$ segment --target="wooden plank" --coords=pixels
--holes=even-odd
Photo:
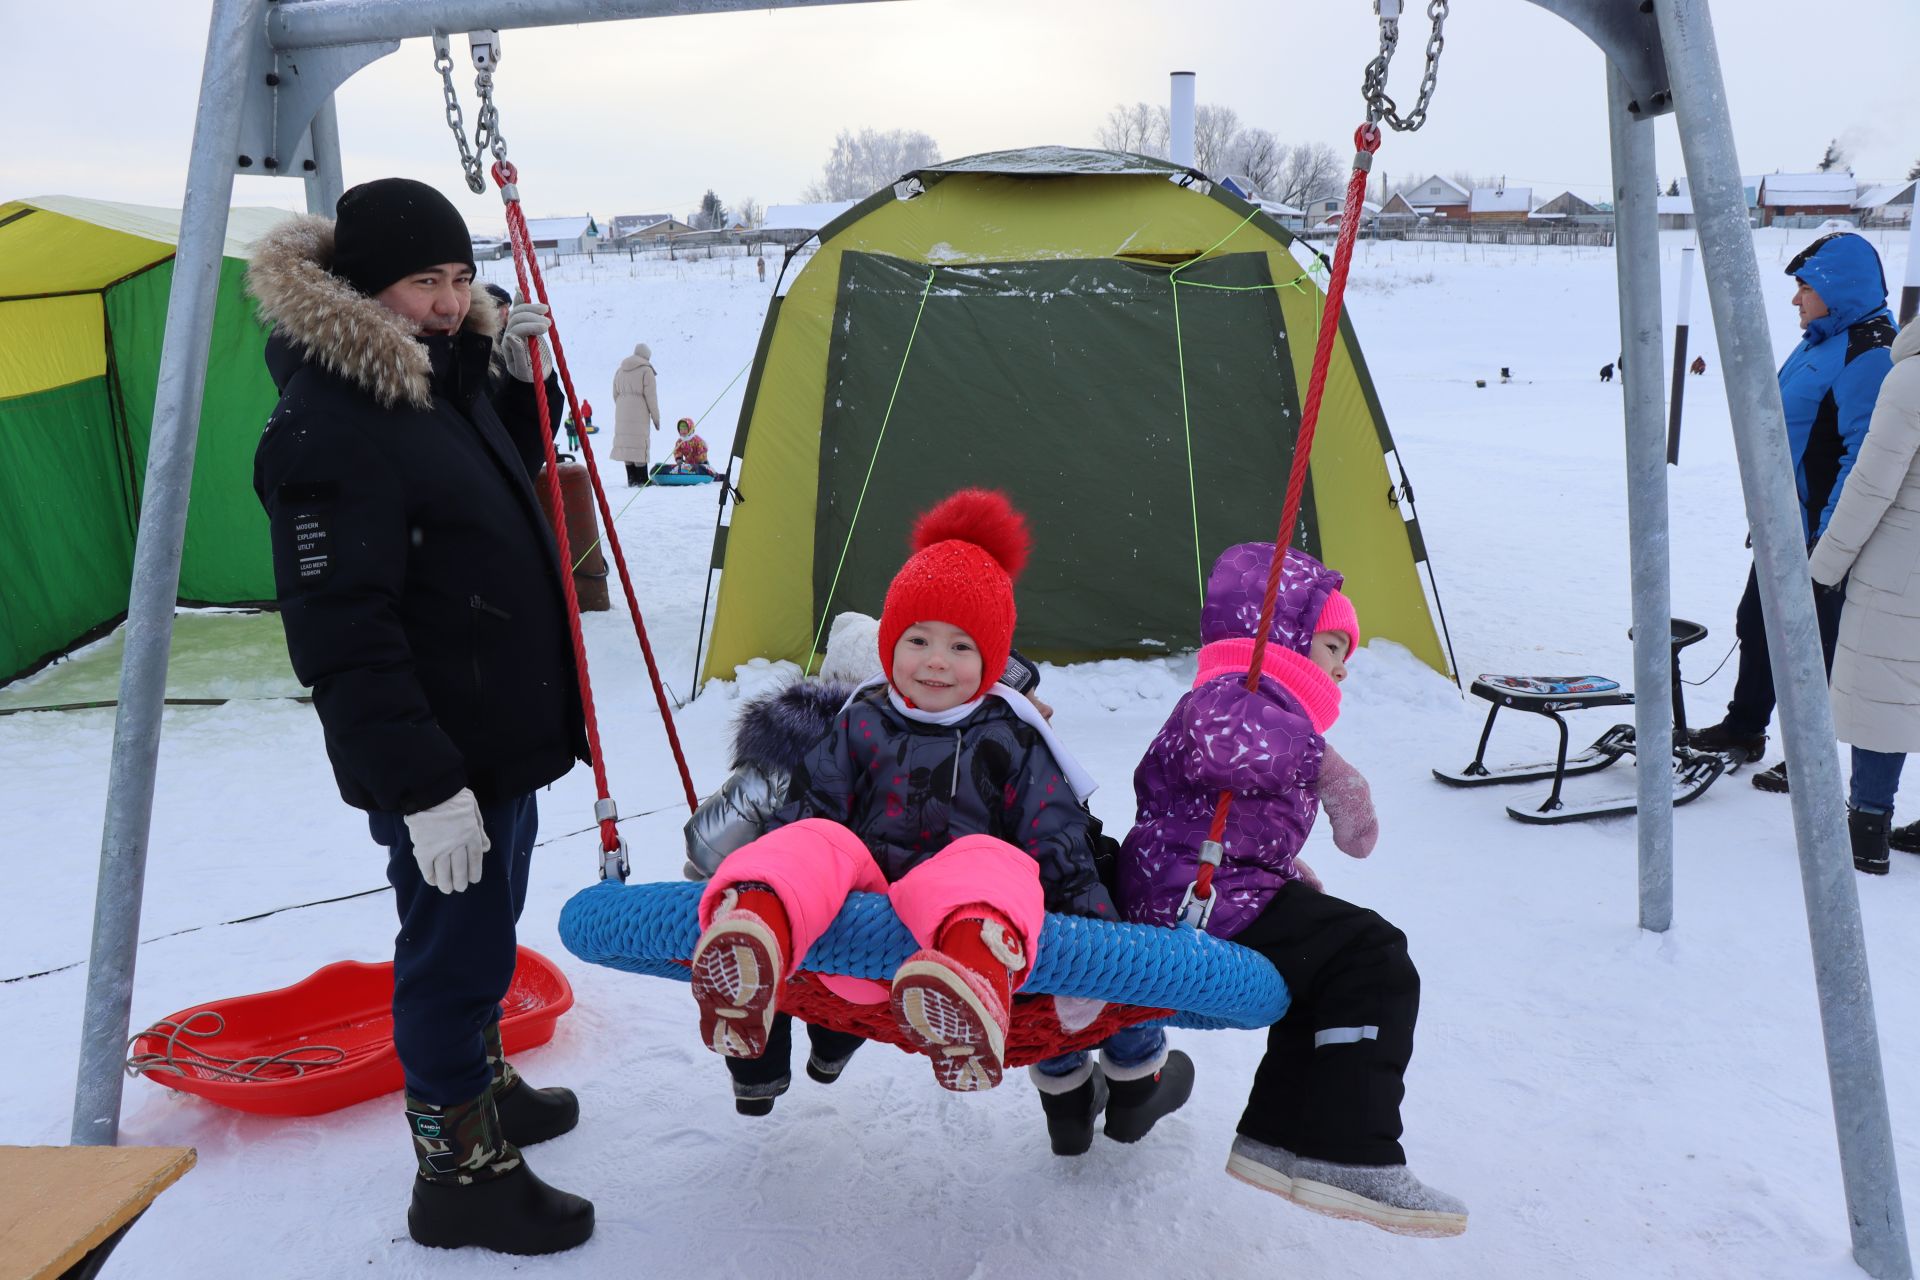
[[[54,1280],[150,1205],[155,1198],[196,1163],[196,1152],[191,1147],[0,1147],[0,1280]]]

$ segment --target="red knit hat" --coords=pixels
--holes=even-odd
[[[1026,563],[1032,544],[1025,519],[998,490],[965,489],[945,499],[918,518],[911,539],[914,552],[893,579],[884,602],[878,636],[879,658],[891,683],[895,648],[905,631],[916,623],[938,621],[963,629],[980,648],[983,679],[976,699],[1003,675],[1016,619],[1013,582]]]
[[[1359,647],[1360,635],[1357,620],[1357,611],[1349,598],[1336,588],[1329,596],[1313,628],[1315,632],[1324,631],[1344,632],[1349,638],[1349,655]]]

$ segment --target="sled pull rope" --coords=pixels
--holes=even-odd
[[[892,415],[937,268],[930,267],[882,421],[843,544],[807,660],[805,674],[811,675],[820,651],[819,647],[832,611],[831,606],[877,461],[878,455]]]
[[[1286,551],[1293,543],[1313,443],[1341,315],[1345,288],[1360,217],[1352,215],[1361,210],[1374,155],[1383,137],[1377,125],[1370,120],[1356,129],[1354,166],[1346,192],[1342,218],[1299,433],[1295,443],[1287,490],[1250,659],[1246,686],[1249,692],[1257,692]],[[1215,902],[1211,887],[1233,798],[1231,790],[1221,790],[1209,834],[1202,847],[1197,873],[1183,912],[1183,921],[1203,930]]]

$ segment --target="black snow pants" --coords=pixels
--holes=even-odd
[[[1733,697],[1728,706],[1725,722],[1731,731],[1754,736],[1765,732],[1775,706],[1775,692],[1767,637],[1757,583],[1757,569],[1752,568],[1736,614],[1735,631],[1739,646],[1739,660]],[[1844,600],[1844,582],[1842,589],[1814,591],[1815,610],[1825,666],[1830,676]]]
[[[481,1033],[498,1018],[517,963],[516,923],[524,905],[538,818],[535,796],[531,793],[481,808],[482,823],[490,841],[480,881],[460,893],[446,894],[426,884],[421,875],[403,817],[389,813],[369,813],[372,838],[389,848],[388,878],[393,887],[401,926],[395,940],[394,1039],[410,1097],[443,1107],[469,1101],[488,1088],[492,1078]]]
[[[1286,1017],[1274,1025],[1237,1132],[1304,1157],[1361,1166],[1403,1164],[1401,1106],[1419,1002],[1419,977],[1408,955],[1405,935],[1373,911],[1318,892],[1297,881],[1286,884],[1258,917],[1232,940],[1260,952],[1275,964],[1288,985],[1292,1002]]]
[[[791,1076],[792,1034],[793,1016],[779,1012],[774,1018],[766,1051],[756,1059],[723,1058],[734,1083],[736,1098],[757,1098],[778,1096]],[[824,1062],[839,1062],[849,1057],[866,1042],[863,1037],[805,1023],[812,1053]]]

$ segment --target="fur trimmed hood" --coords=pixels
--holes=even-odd
[[[791,775],[805,759],[809,751],[830,733],[840,712],[857,687],[842,681],[801,678],[774,693],[749,702],[741,711],[734,731],[732,768],[752,767]]]
[[[258,243],[248,268],[247,287],[261,318],[302,357],[369,393],[384,410],[406,405],[424,410],[432,405],[430,357],[413,324],[328,271],[334,256],[334,222],[316,215],[301,215],[283,222]],[[462,332],[494,340],[501,326],[499,303],[483,288],[475,288]]]

